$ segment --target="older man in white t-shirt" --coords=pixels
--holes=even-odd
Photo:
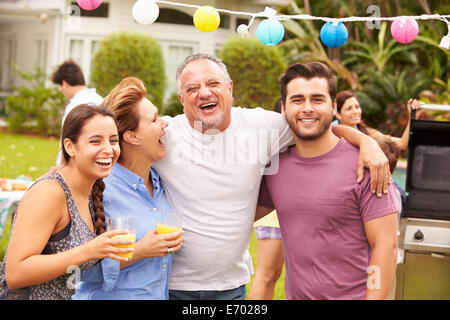
[[[153,165],[161,177],[169,200],[174,210],[183,216],[184,244],[174,257],[170,278],[170,299],[245,299],[245,286],[249,281],[253,270],[248,248],[262,174],[270,158],[294,141],[283,115],[259,108],[251,109],[232,107],[233,101],[232,90],[233,84],[223,63],[215,57],[207,54],[196,54],[186,58],[178,68],[177,77],[178,96],[184,107],[184,114],[173,118],[163,117],[169,124],[163,141],[166,145],[166,157]],[[386,190],[389,173],[387,160],[376,142],[353,129],[336,126],[332,131],[339,136],[343,136],[352,143],[361,147],[358,179],[362,180],[363,166],[369,167],[373,173],[372,177],[378,177],[371,187],[379,192]],[[272,161],[269,173],[278,171],[277,162]]]

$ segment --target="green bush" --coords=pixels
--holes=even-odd
[[[233,81],[233,87],[234,105],[249,108],[262,107],[266,109],[271,109],[280,95],[280,90],[278,80],[279,76],[286,70],[286,63],[283,59],[277,47],[264,46],[259,40],[250,38],[245,39],[238,37],[234,37],[227,41],[219,55],[226,65],[231,78]]]
[[[143,81],[149,94],[149,99],[157,106],[161,106],[163,102],[165,83],[165,75],[163,55],[160,47],[152,37],[143,34],[120,31],[110,35],[101,42],[93,57],[90,84],[95,87],[100,95],[105,96],[124,78],[128,76],[135,76]]]
[[[169,96],[169,97],[164,106],[163,113],[164,115],[168,115],[169,116],[174,117],[179,114],[183,114],[183,107],[178,97],[176,91]]]
[[[11,95],[6,97],[5,103],[7,116],[6,120],[10,129],[14,131],[22,131],[31,132],[43,135],[58,136],[61,128],[61,121],[64,110],[65,101],[64,97],[57,87],[45,87],[45,81],[46,77],[41,69],[37,68],[34,72],[23,72],[17,71],[18,75],[28,83],[20,87],[14,87]]]

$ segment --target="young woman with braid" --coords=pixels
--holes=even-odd
[[[126,260],[116,254],[133,251],[130,249],[117,248],[113,245],[130,243],[129,240],[113,239],[113,235],[126,234],[126,230],[105,232],[105,218],[102,204],[103,178],[108,176],[120,153],[116,123],[113,113],[104,107],[89,105],[80,105],[69,113],[62,130],[61,141],[63,148],[63,154],[66,165],[55,172],[44,176],[27,191],[20,203],[14,219],[13,227],[5,261],[1,264],[0,275],[0,299],[70,299],[75,291],[68,281],[75,267],[82,270],[93,267],[99,260],[108,257],[121,261]]]
[[[73,299],[90,299],[94,300],[105,299],[123,300],[127,299],[136,300],[147,299],[158,300],[168,299],[168,283],[173,254],[180,249],[183,241],[182,231],[166,234],[157,234],[155,229],[160,218],[172,211],[157,172],[152,167],[153,163],[165,157],[165,146],[161,140],[165,134],[167,122],[158,117],[158,110],[147,98],[147,91],[142,81],[134,77],[129,77],[122,80],[105,98],[103,104],[112,110],[117,118],[121,154],[110,175],[105,180],[104,202],[106,217],[135,216],[136,242],[132,259],[126,262],[121,262],[105,259],[96,267],[86,271]]]

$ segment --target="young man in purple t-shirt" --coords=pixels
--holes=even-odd
[[[335,100],[337,83],[335,76],[326,65],[319,62],[291,65],[280,79],[284,114],[290,126],[296,144],[279,156],[279,171],[274,175],[268,175],[263,177],[255,221],[275,208],[278,215],[283,242],[286,268],[286,299],[385,299],[390,288],[396,267],[397,251],[397,217],[398,205],[393,185],[389,186],[388,193],[380,198],[371,192],[368,171],[361,183],[355,183],[358,150],[344,139],[334,135],[330,126],[336,110]]]

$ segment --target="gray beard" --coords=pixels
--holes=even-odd
[[[216,121],[212,123],[209,122],[205,122],[203,119],[199,119],[199,120],[201,123],[203,128],[208,129],[216,128],[220,126],[223,123],[224,119],[224,114],[222,113]]]

